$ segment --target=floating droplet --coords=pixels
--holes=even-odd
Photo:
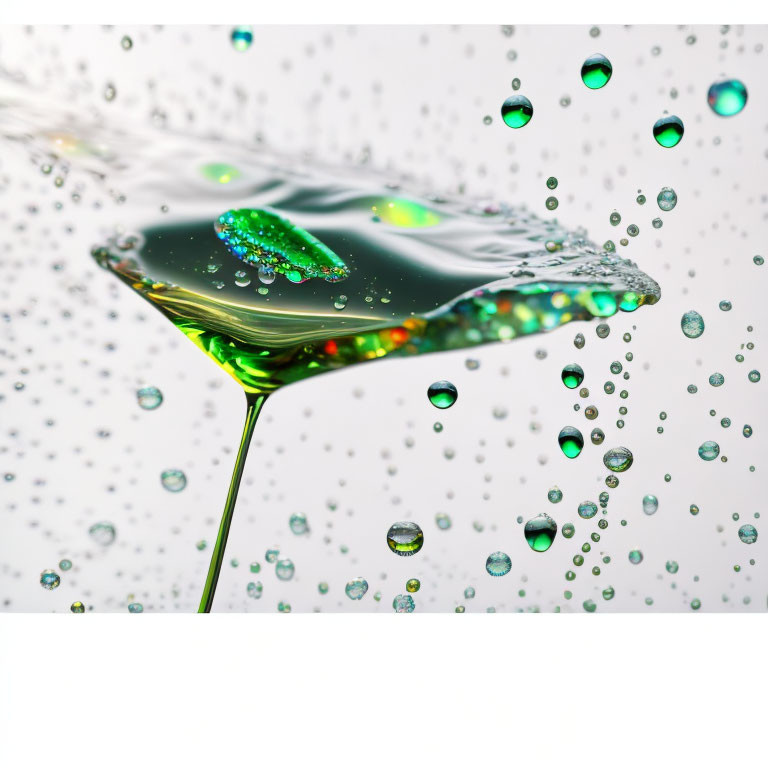
[[[162,471],[161,478],[161,482],[164,488],[170,492],[176,493],[182,491],[186,487],[187,479],[183,471],[176,469]]]
[[[706,441],[698,448],[698,454],[703,461],[712,461],[716,459],[720,452],[720,447],[715,441]]]
[[[524,529],[524,535],[531,549],[538,552],[543,552],[549,549],[555,538],[557,531],[557,524],[553,519],[544,513],[542,513],[526,523]]]
[[[548,178],[546,182],[546,186],[551,190],[553,190],[557,188],[558,184],[558,180],[557,178],[552,176]]]
[[[745,424],[742,431],[744,437],[748,438],[752,436],[753,432],[753,430],[751,426]]]
[[[728,300],[723,300],[719,302],[719,307],[721,311],[730,311],[732,308],[732,302]]]
[[[709,376],[708,380],[710,385],[714,387],[721,387],[724,383],[724,375],[720,373],[716,372]]]
[[[548,491],[547,497],[550,502],[554,504],[559,503],[563,497],[563,493],[556,485]]]
[[[276,564],[275,573],[278,579],[282,581],[288,581],[293,578],[295,571],[295,566],[291,559],[279,559]]]
[[[121,46],[125,51],[131,50],[133,46],[133,42],[130,36],[125,35],[121,39]]]
[[[265,559],[268,563],[272,564],[276,562],[279,556],[280,552],[279,547],[272,547],[267,549],[265,553]]]
[[[636,549],[630,551],[628,557],[631,564],[637,564],[641,563],[643,559],[643,555],[641,551]]]
[[[584,442],[582,433],[576,427],[567,426],[562,429],[558,436],[558,442],[564,455],[569,458],[575,458],[580,454],[583,448]]]
[[[611,471],[619,473],[625,471],[630,468],[633,462],[633,456],[630,450],[624,447],[611,448],[604,454],[603,461],[606,468]]]
[[[396,613],[410,613],[414,611],[415,605],[413,598],[408,594],[400,594],[395,597],[393,601],[393,607]]]
[[[581,70],[581,76],[582,80],[587,87],[591,89],[599,89],[605,86],[611,78],[612,72],[612,63],[602,54],[596,53],[586,59],[583,64]]]
[[[63,571],[67,571],[71,570],[72,566],[71,560],[67,559],[62,559],[59,563],[59,568]]]
[[[261,582],[248,582],[246,590],[247,596],[252,599],[260,599],[263,593],[263,586]]]
[[[47,590],[52,590],[59,587],[61,580],[59,575],[53,570],[48,569],[41,572],[40,577],[40,583],[43,588]]]
[[[752,544],[756,542],[758,535],[756,528],[750,524],[744,524],[738,530],[738,536],[741,541],[746,544]]]
[[[486,561],[486,570],[491,576],[500,577],[509,573],[512,565],[511,560],[507,554],[499,551],[489,555]]]
[[[585,345],[585,339],[584,334],[579,332],[575,335],[574,340],[574,346],[578,349],[582,349]]]
[[[741,112],[746,105],[748,96],[746,87],[741,81],[733,79],[719,82],[711,85],[708,92],[707,100],[710,107],[717,115],[725,117],[733,116]]]
[[[670,187],[663,187],[657,196],[657,204],[662,211],[669,212],[675,208],[678,199],[675,191]]]
[[[387,534],[387,544],[394,553],[401,556],[411,556],[419,552],[423,546],[424,540],[423,532],[418,524],[411,522],[397,522],[391,526]]]
[[[289,519],[289,526],[291,531],[296,535],[305,535],[309,530],[309,528],[306,515],[302,513],[293,513]]]
[[[756,383],[760,381],[761,375],[758,370],[753,370],[749,372],[748,376],[749,382]]]
[[[647,515],[651,515],[655,514],[658,509],[658,499],[653,495],[649,494],[643,497],[642,504],[643,512]]]
[[[113,83],[108,83],[105,87],[103,93],[104,99],[109,102],[113,101],[116,97],[116,89]]]
[[[233,47],[238,51],[245,51],[250,47],[253,41],[253,36],[252,27],[248,26],[236,26],[231,33],[231,39]]]
[[[365,579],[359,577],[348,582],[345,587],[345,592],[348,598],[355,600],[361,600],[368,590],[369,585]]]
[[[653,135],[657,143],[662,147],[669,148],[676,146],[683,137],[684,129],[683,123],[681,119],[673,114],[659,119],[653,126]]]
[[[677,573],[679,569],[679,564],[675,561],[671,560],[666,562],[666,569],[668,573],[673,574]]]
[[[566,365],[561,372],[561,378],[566,387],[570,389],[574,389],[580,385],[584,378],[584,372],[581,366],[575,363]]]
[[[421,585],[419,580],[415,578],[411,578],[406,583],[406,588],[407,592],[411,593],[415,593],[419,591]]]
[[[516,129],[525,126],[531,120],[533,113],[533,108],[531,103],[526,97],[519,94],[515,94],[504,101],[501,108],[501,115],[506,125]]]
[[[139,389],[136,394],[138,403],[141,408],[145,410],[154,410],[162,404],[163,400],[162,392],[156,387],[152,386],[148,386]]]
[[[692,310],[685,313],[681,319],[681,327],[684,335],[688,338],[694,339],[699,337],[703,334],[705,327],[704,321],[702,317],[698,312]]]
[[[455,386],[447,381],[443,380],[433,383],[428,389],[428,397],[431,403],[436,407],[442,409],[446,409],[452,406],[456,401],[458,396],[458,392]]]
[[[451,518],[447,514],[443,513],[437,513],[435,517],[435,521],[438,528],[442,530],[448,530],[451,526]]]
[[[143,609],[143,604],[134,602],[128,604],[127,609],[128,607],[128,612],[134,614],[143,613],[144,607]]]
[[[583,501],[578,508],[578,515],[584,519],[590,519],[596,515],[598,511],[598,507],[594,502],[590,501]]]
[[[558,198],[551,196],[546,199],[545,204],[546,208],[551,211],[556,209],[559,204]]]
[[[605,438],[605,434],[600,428],[596,428],[592,430],[590,436],[591,442],[595,445],[601,445]]]
[[[95,542],[102,546],[108,546],[112,544],[116,537],[116,530],[113,524],[109,522],[97,522],[89,528],[89,535]]]

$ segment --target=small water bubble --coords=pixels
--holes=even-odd
[[[658,509],[658,500],[653,494],[648,494],[642,498],[642,504],[643,512],[647,515],[651,515],[655,514]]]
[[[116,530],[113,524],[109,522],[99,522],[91,525],[88,531],[91,539],[101,546],[108,546],[112,544],[116,537]]]
[[[486,561],[486,570],[489,575],[496,577],[504,576],[510,572],[512,565],[510,557],[504,552],[497,551],[489,555]]]
[[[720,452],[720,447],[715,441],[706,441],[701,444],[698,450],[698,454],[701,459],[705,461],[712,461],[717,458]]]
[[[352,600],[361,600],[367,592],[369,587],[368,583],[365,579],[358,577],[348,582],[345,587],[345,592],[348,598]]]
[[[692,339],[699,338],[703,333],[705,329],[705,324],[701,315],[693,309],[683,314],[681,321],[681,328],[685,336]]]
[[[523,127],[529,123],[533,114],[533,108],[531,102],[524,96],[519,94],[515,94],[504,101],[501,108],[501,114],[504,121],[507,126],[517,129]]]
[[[684,132],[684,128],[683,121],[675,115],[668,115],[657,120],[653,127],[652,132],[657,143],[664,148],[670,148],[676,146],[682,139]]]
[[[612,63],[602,54],[596,53],[586,59],[583,64],[581,70],[581,78],[585,85],[590,89],[595,90],[604,87],[609,81],[612,75]]]
[[[115,86],[111,83],[107,83],[104,88],[103,95],[104,99],[108,102],[112,102],[116,98],[117,92]]]
[[[416,607],[413,598],[408,594],[398,594],[393,601],[393,608],[396,613],[412,613]]]
[[[175,493],[181,492],[187,486],[187,479],[185,474],[183,471],[176,469],[172,469],[161,472],[161,483],[166,490]]]
[[[125,34],[121,39],[121,46],[123,50],[127,51],[131,50],[133,46],[133,42],[131,37]]]
[[[669,212],[675,208],[678,199],[675,190],[670,187],[663,187],[657,195],[657,204],[660,209],[665,212]]]
[[[291,559],[279,559],[276,564],[275,569],[275,573],[277,578],[282,581],[288,581],[293,578],[295,571],[295,566]]]
[[[47,590],[53,590],[59,587],[61,580],[59,575],[53,570],[48,569],[41,572],[40,577],[40,583],[43,588]]]
[[[387,534],[387,544],[391,551],[400,556],[412,556],[420,551],[424,542],[424,537],[423,532],[418,524],[411,522],[397,522],[392,525]]]
[[[163,401],[163,397],[162,392],[156,387],[152,386],[148,386],[139,389],[136,393],[138,405],[145,410],[153,410],[159,407]]]

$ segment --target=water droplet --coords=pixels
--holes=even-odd
[[[144,609],[143,604],[134,602],[128,604],[127,608],[129,613],[136,614],[143,613]]]
[[[387,534],[387,544],[392,552],[401,556],[411,556],[419,552],[423,546],[424,540],[423,532],[418,524],[411,522],[397,522],[391,526]]]
[[[605,438],[605,435],[601,428],[596,428],[592,430],[590,436],[591,442],[595,445],[601,445]]]
[[[172,469],[161,472],[161,482],[164,488],[170,492],[176,493],[182,491],[186,487],[187,479],[183,471],[176,469]]]
[[[671,560],[666,562],[666,569],[668,573],[672,574],[676,574],[679,569],[679,564],[675,561]]]
[[[658,509],[658,498],[651,494],[645,495],[642,500],[642,504],[643,512],[647,515],[651,515],[655,514]]]
[[[714,387],[721,387],[724,383],[724,377],[722,373],[715,372],[709,376],[708,380],[710,385]]]
[[[112,544],[116,537],[116,530],[113,524],[109,522],[99,522],[92,525],[89,529],[89,535],[96,543],[102,546],[108,546]]]
[[[411,593],[415,593],[419,591],[421,585],[419,580],[415,578],[411,578],[406,583],[406,588],[407,592]]]
[[[116,89],[113,83],[106,83],[103,93],[104,99],[108,102],[113,101],[116,97]]]
[[[678,200],[677,195],[673,188],[669,187],[663,187],[657,195],[657,203],[659,208],[663,211],[668,212],[674,209]]]
[[[638,226],[634,224],[630,224],[627,228],[627,233],[632,237],[636,237],[639,233],[639,228]]]
[[[558,178],[552,176],[548,178],[546,182],[546,186],[551,190],[553,190],[557,188],[558,184]]]
[[[756,265],[760,266],[764,264],[764,258],[760,255],[756,255],[753,257],[753,261]]]
[[[682,315],[681,322],[681,327],[684,335],[688,338],[694,339],[699,337],[703,334],[705,327],[704,321],[702,317],[698,312],[691,310]]]
[[[491,576],[500,577],[509,573],[512,565],[510,557],[505,553],[498,551],[488,556],[486,563],[486,570]]]
[[[574,389],[580,385],[584,378],[584,372],[580,365],[574,363],[566,365],[561,372],[561,378],[566,387],[570,389]]]
[[[524,535],[531,549],[537,552],[543,552],[549,549],[555,538],[557,531],[557,525],[555,521],[545,513],[543,513],[526,522],[524,529]]]
[[[40,577],[40,583],[43,588],[47,590],[52,590],[59,587],[61,580],[59,575],[53,570],[48,569],[41,572]]]
[[[756,542],[758,535],[756,528],[750,524],[744,524],[738,530],[738,536],[741,541],[746,544],[752,544]]]
[[[559,202],[557,198],[553,196],[551,196],[546,199],[545,204],[546,208],[551,211],[557,209]]]
[[[291,559],[279,559],[276,564],[275,573],[278,579],[282,581],[288,581],[293,578],[295,571],[295,566]]]
[[[559,503],[563,497],[563,493],[557,486],[553,486],[548,492],[547,497],[550,502],[554,504]]]
[[[450,529],[452,523],[450,518],[447,514],[443,513],[437,513],[435,517],[435,521],[438,528],[442,530],[446,530]]]
[[[533,113],[533,108],[531,103],[526,97],[519,94],[515,94],[504,101],[501,108],[501,115],[506,125],[515,129],[520,128],[528,124],[532,117]]]
[[[596,53],[586,59],[583,64],[581,70],[581,78],[585,85],[590,89],[599,89],[605,86],[612,76],[612,63],[602,54]]]
[[[725,311],[730,311],[732,308],[732,302],[728,300],[723,300],[719,302],[719,306],[720,310]]]
[[[610,333],[610,326],[605,323],[599,323],[596,327],[596,334],[599,338],[604,339],[608,337]]]
[[[84,604],[80,601],[76,601],[71,604],[70,609],[72,613],[85,613],[85,608]]]
[[[758,370],[753,370],[749,372],[748,376],[749,382],[756,383],[760,381],[761,375]]]
[[[752,436],[753,432],[752,427],[749,425],[745,424],[742,431],[744,437],[748,438]]]
[[[621,221],[621,215],[617,211],[613,211],[609,217],[609,221],[612,226],[617,226]]]
[[[644,205],[646,202],[646,196],[643,194],[639,194],[636,199],[636,202],[640,205]]]
[[[138,403],[141,408],[145,410],[154,410],[162,404],[163,400],[162,392],[156,387],[152,386],[148,386],[139,389],[136,394]]]
[[[71,560],[67,559],[62,559],[59,563],[59,568],[63,571],[68,571],[72,568],[72,564]]]
[[[674,115],[668,115],[657,120],[653,127],[653,135],[657,143],[662,147],[669,148],[676,146],[682,139],[684,132],[684,128],[682,120],[678,117]]]
[[[289,526],[291,531],[296,535],[303,535],[309,532],[309,528],[306,515],[303,513],[293,513],[289,519]]]
[[[121,39],[121,46],[125,51],[131,50],[133,46],[133,42],[131,37],[125,34]]]
[[[748,96],[746,87],[741,81],[733,79],[715,83],[710,86],[707,98],[708,103],[713,112],[720,116],[727,117],[733,116],[741,112],[746,105]]]
[[[582,433],[576,428],[571,426],[567,426],[562,429],[558,436],[558,442],[564,455],[569,458],[576,458],[581,452],[583,448],[584,442]]]
[[[598,511],[598,507],[594,502],[590,501],[583,501],[578,508],[578,513],[581,518],[586,519],[590,519],[596,515]]]
[[[652,224],[653,228],[658,229],[659,229],[663,226],[663,222],[662,219],[657,217],[652,220]]]
[[[250,47],[253,41],[253,36],[252,27],[243,25],[233,28],[231,35],[232,46],[238,51],[245,51]]]
[[[280,552],[279,547],[272,547],[267,549],[265,553],[265,558],[266,562],[272,564],[276,562],[279,556]]]
[[[428,398],[435,407],[442,409],[446,409],[452,406],[456,401],[458,396],[458,392],[455,386],[451,383],[444,380],[433,383],[428,389]]]
[[[633,564],[637,564],[641,563],[643,559],[643,555],[641,551],[636,549],[630,551],[628,557],[629,561]]]
[[[720,447],[715,441],[706,441],[698,448],[698,454],[703,461],[712,461],[717,458],[720,452]]]
[[[412,613],[416,607],[413,598],[408,594],[400,594],[395,597],[393,601],[393,607],[396,613]]]
[[[608,450],[604,455],[603,460],[605,467],[610,471],[618,473],[623,472],[629,469],[633,462],[633,456],[630,450],[624,447],[617,447]]]
[[[358,577],[348,582],[345,587],[345,592],[348,598],[352,600],[361,600],[368,590],[369,585],[365,579]]]
[[[578,332],[574,338],[574,346],[578,349],[582,349],[585,345],[585,338],[583,333]]]

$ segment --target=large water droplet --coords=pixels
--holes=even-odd
[[[391,526],[387,534],[387,544],[394,553],[401,556],[411,556],[419,552],[423,546],[424,540],[423,532],[418,524],[411,522],[397,522]]]
[[[543,552],[549,549],[555,538],[557,531],[557,523],[544,512],[527,522],[524,528],[524,535],[531,549],[538,552]]]
[[[669,148],[676,146],[683,137],[684,129],[683,123],[681,119],[674,115],[670,115],[661,118],[653,125],[653,135],[657,143],[662,147]]]
[[[504,101],[501,108],[501,115],[506,125],[516,129],[525,126],[531,120],[533,113],[533,108],[531,103],[526,97],[519,94],[515,94]]]
[[[591,89],[599,89],[605,86],[611,78],[612,72],[612,63],[602,54],[596,53],[586,59],[583,64],[581,70],[581,77],[585,85]]]
[[[569,458],[575,458],[580,454],[583,448],[584,442],[582,433],[576,427],[567,426],[562,429],[558,436],[558,442],[564,455]]]
[[[442,409],[446,409],[452,406],[456,401],[458,396],[458,392],[455,386],[450,382],[442,380],[434,383],[428,388],[428,397],[431,403],[436,407]]]

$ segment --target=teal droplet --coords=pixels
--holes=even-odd
[[[694,310],[690,310],[683,315],[681,319],[681,328],[684,335],[688,338],[694,339],[700,337],[703,333],[705,329],[704,321],[701,315]]]
[[[630,551],[628,557],[631,564],[637,564],[641,563],[643,559],[643,555],[641,551],[636,549]]]
[[[675,561],[671,560],[666,562],[666,569],[668,573],[672,574],[676,574],[679,569],[679,564]]]
[[[512,565],[510,557],[505,553],[499,551],[489,555],[486,561],[486,570],[491,576],[500,577],[509,573]]]
[[[305,535],[309,530],[309,528],[306,515],[302,513],[293,513],[289,519],[289,526],[291,531],[296,535]]]
[[[58,588],[61,582],[60,576],[53,570],[48,569],[41,572],[40,577],[40,583],[43,588],[47,590],[52,590]]]
[[[698,448],[698,454],[703,461],[712,461],[716,459],[720,452],[720,447],[715,441],[706,441]]]
[[[533,114],[533,107],[530,101],[526,97],[519,94],[515,94],[504,101],[501,108],[501,115],[506,125],[515,129],[521,128],[529,123]]]
[[[657,203],[660,209],[666,212],[672,211],[675,207],[678,199],[675,191],[670,187],[663,187],[657,196]]]
[[[605,86],[609,81],[612,75],[612,63],[602,54],[596,53],[586,59],[583,64],[581,70],[581,76],[582,80],[587,87],[591,89],[599,89]]]
[[[752,544],[756,542],[758,536],[756,528],[750,524],[744,524],[738,530],[738,536],[741,541],[746,544]]]
[[[393,601],[393,608],[396,613],[412,613],[416,607],[413,598],[408,594],[400,594],[395,597]]]
[[[446,409],[451,407],[456,401],[458,397],[458,392],[455,386],[450,382],[443,380],[433,383],[428,389],[428,399],[434,406],[440,409]]]
[[[143,613],[144,609],[143,604],[135,602],[128,604],[128,609],[129,613],[137,614],[138,613]]]
[[[286,558],[287,559],[279,559],[276,564],[275,573],[278,579],[282,581],[288,581],[293,578],[295,571],[295,565],[291,560]]]
[[[658,500],[653,494],[649,494],[644,496],[642,502],[642,507],[645,514],[649,516],[655,514],[658,509]]]
[[[89,536],[97,543],[102,546],[108,546],[112,544],[116,537],[116,530],[114,525],[108,522],[98,522],[89,527]]]
[[[62,559],[59,563],[59,568],[63,571],[68,571],[72,568],[72,564],[71,560],[67,559]]]
[[[580,365],[574,363],[566,365],[561,372],[561,378],[566,387],[570,389],[574,389],[580,385],[584,378],[584,372]]]
[[[359,577],[348,582],[345,587],[345,592],[348,598],[352,600],[361,600],[368,590],[369,585],[365,579]]]
[[[731,79],[712,84],[709,89],[707,99],[709,105],[715,114],[725,117],[733,116],[741,112],[746,105],[748,96],[746,87],[740,80]]]
[[[554,504],[559,503],[563,497],[563,493],[556,485],[548,491],[547,497],[550,502]]]
[[[598,507],[594,502],[590,501],[583,501],[578,508],[578,515],[584,519],[590,519],[596,515],[598,511]]]
[[[606,468],[612,472],[623,472],[630,468],[633,462],[633,456],[630,450],[624,447],[611,448],[604,454],[603,461]]]
[[[674,115],[670,115],[657,120],[653,127],[653,135],[657,143],[662,147],[669,148],[676,146],[681,141],[684,131],[683,121],[678,117]]]
[[[151,386],[141,388],[137,392],[137,400],[140,407],[145,410],[153,410],[160,406],[163,401],[163,396],[161,391],[157,387]]]
[[[410,522],[397,522],[390,527],[387,536],[387,544],[391,551],[400,556],[412,556],[420,551],[424,542],[424,537],[422,529],[416,523]]]
[[[170,492],[177,493],[182,491],[186,487],[187,479],[183,471],[176,469],[168,470],[161,473],[161,482],[164,488]]]

